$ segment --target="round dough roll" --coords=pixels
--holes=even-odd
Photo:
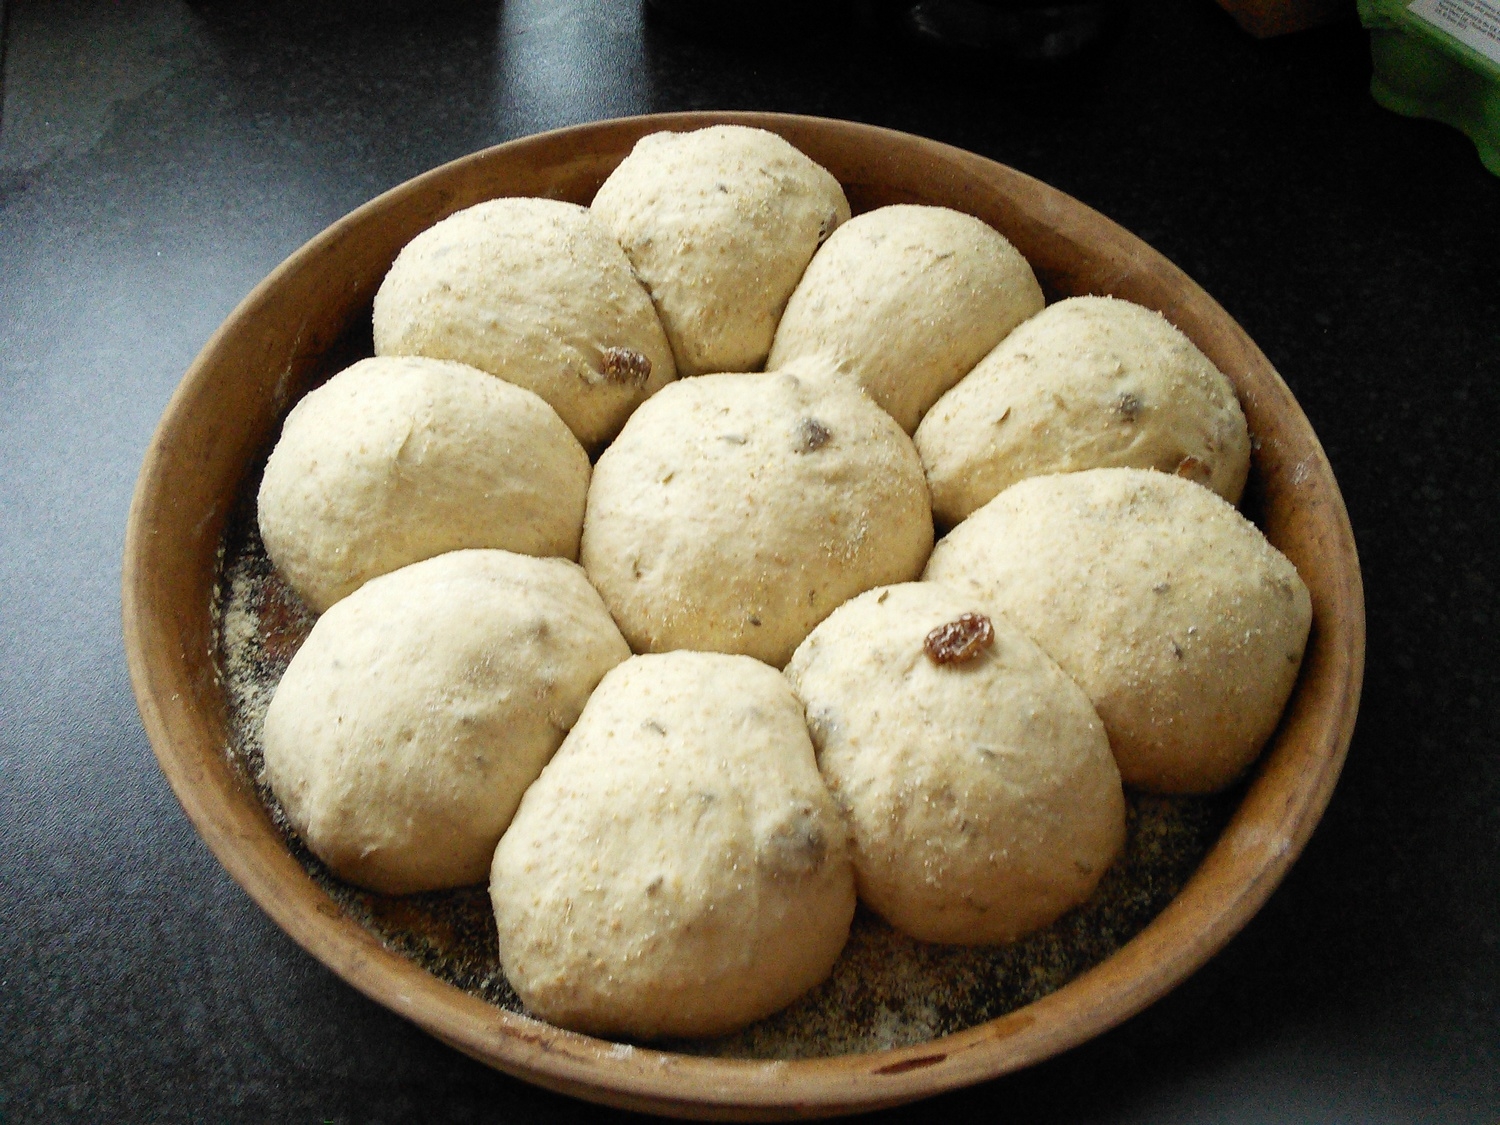
[[[916,578],[931,549],[932,527],[926,488],[915,449],[891,419],[857,390],[834,380],[818,386],[794,373],[705,375],[673,384],[640,409],[596,465],[585,518],[580,558],[635,652],[684,648],[749,654],[780,668],[811,629],[841,603],[866,588]]]
[[[928,474],[935,513],[943,523],[956,524],[1016,481],[1032,476],[1102,467],[1150,468],[1187,475],[1237,504],[1248,474],[1250,447],[1245,419],[1230,381],[1186,337],[1159,314],[1126,301],[1103,297],[1079,297],[1057,302],[1018,327],[931,408],[913,438]]]
[[[270,558],[306,603],[319,613],[376,576],[455,549],[484,547],[576,559],[590,474],[588,456],[554,410],[534,394],[459,363],[419,358],[376,358],[360,361],[303,398],[289,415],[266,467],[258,498],[257,521]]]
[[[1043,308],[1043,294],[1027,261],[1004,237],[977,218],[944,208],[896,204],[860,215],[838,229],[813,259],[788,303],[767,362],[772,370],[804,357],[821,356],[848,372],[910,434],[928,409],[1017,325]]]
[[[503,970],[528,1008],[557,1025],[596,1034],[646,1037],[714,1035],[741,1027],[788,1004],[827,977],[847,938],[856,900],[846,829],[818,773],[799,703],[780,674],[746,657],[682,652],[632,658],[605,676],[564,745],[527,794],[494,855],[491,886]]]
[[[1049,923],[1086,899],[1124,846],[1125,808],[1120,778],[1102,724],[1082,690],[1043,651],[1000,615],[989,618],[991,640],[967,660],[938,663],[926,644],[934,631],[980,610],[976,600],[934,583],[918,582],[869,591],[838,609],[801,644],[785,672],[805,706],[821,772],[851,822],[859,897],[897,928],[923,941],[971,944],[1008,942]]]
[[[340,877],[378,891],[398,894],[481,882],[522,794],[556,750],[603,674],[629,656],[628,648],[580,568],[574,563],[491,550],[467,550],[439,556],[372,580],[321,616],[278,685],[264,723],[265,777],[303,841]]]
[[[671,350],[648,294],[636,279],[621,249],[585,207],[548,199],[503,198],[461,210],[418,235],[400,253],[375,296],[373,318],[376,355],[417,355],[464,362],[541,395],[558,413],[584,446],[593,450],[611,438],[639,403],[676,376]]]
[[[591,208],[622,247],[653,297],[682,375],[758,370],[763,365],[784,307],[818,246],[851,213],[843,191],[833,176],[776,134],[744,126],[722,125],[685,133],[661,132],[644,137],[599,189]]]
[[[1189,480],[1149,470],[1115,468],[1030,478],[1011,487],[954,529],[935,549],[923,578],[949,584],[1013,620],[1081,685],[1102,718],[1125,783],[1158,792],[1203,793],[1227,787],[1251,764],[1274,729],[1295,682],[1311,624],[1310,595],[1293,565],[1226,501]]]

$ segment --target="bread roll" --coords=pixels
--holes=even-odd
[[[825,978],[846,942],[856,900],[846,829],[818,774],[799,703],[779,673],[743,656],[679,652],[633,658],[605,676],[564,745],[530,790],[495,853],[491,885],[503,971],[529,1009],[558,1026],[607,1036],[696,1036],[726,1033],[781,1008]]]
[[[977,218],[937,206],[894,205],[860,215],[838,229],[811,262],[786,307],[767,364],[772,370],[811,356],[820,356],[848,373],[910,434],[933,403],[1020,323],[1043,308],[1043,295],[1027,261],[1005,238]]]
[[[859,897],[899,929],[924,941],[971,944],[1008,942],[1040,927],[1087,899],[1124,844],[1125,810],[1121,781],[1102,725],[1084,693],[1047,655],[1002,616],[983,617],[975,599],[928,581],[870,590],[840,607],[800,645],[785,672],[806,709],[821,772],[852,826]]]
[[[1312,619],[1309,593],[1293,565],[1226,501],[1190,480],[1150,470],[1115,468],[1029,478],[1006,490],[947,535],[934,552],[923,577],[952,586],[1020,626],[1081,685],[1100,714],[1125,783],[1163,793],[1204,793],[1224,788],[1244,773],[1274,729],[1297,676]]]
[[[1230,381],[1178,330],[1157,313],[1126,301],[1105,297],[1077,297],[1054,304],[1019,326],[932,407],[913,436],[928,476],[936,517],[954,525],[1013,483],[1030,476],[1103,467],[1132,467],[1184,473],[1237,504],[1248,473],[1250,446],[1245,419]]]
[[[534,394],[456,362],[393,357],[361,360],[303,398],[288,417],[266,467],[258,495],[257,520],[268,554],[291,586],[319,613],[375,576],[448,551],[482,547],[576,559],[590,471],[588,456],[554,410]]]
[[[595,466],[582,537],[581,560],[635,652],[685,649],[746,653],[780,668],[810,630],[845,599],[871,587],[916,578],[931,548],[932,530],[925,482],[912,444],[887,415],[856,390],[839,383],[816,387],[795,373],[707,375],[674,383],[640,409]]]
[[[598,680],[630,652],[577,564],[492,550],[467,550],[438,556],[372,580],[323,614],[286,670],[265,716],[264,775],[295,829],[315,854],[343,879],[395,895],[483,881],[497,842],[525,791],[569,731]]]
[[[598,191],[591,208],[621,245],[654,300],[682,375],[758,370],[763,365],[784,306],[817,247],[851,213],[842,189],[834,177],[779,136],[753,127],[722,125],[685,133],[663,132],[644,136]]]
[[[376,355],[418,355],[467,363],[538,394],[554,408],[584,446],[593,451],[611,438],[638,404],[676,376],[670,347],[650,300],[619,247],[585,207],[548,199],[502,198],[461,210],[418,235],[400,252],[375,297],[373,319]]]

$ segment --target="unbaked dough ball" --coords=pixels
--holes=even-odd
[[[476,546],[576,559],[590,471],[588,456],[554,410],[536,395],[457,362],[395,357],[361,360],[303,398],[288,416],[266,468],[258,496],[258,522],[268,553],[289,584],[319,613],[375,576],[445,552]]]
[[[395,894],[479,883],[523,793],[558,747],[603,673],[629,656],[628,648],[580,568],[574,563],[491,550],[468,550],[441,555],[374,579],[324,613],[290,663],[267,711],[264,726],[265,777],[303,841],[337,874],[364,887]]]
[[[926,487],[913,445],[890,418],[857,390],[837,381],[815,384],[795,373],[706,375],[674,383],[640,409],[596,465],[585,518],[580,559],[635,651],[703,650],[744,653],[781,667],[808,632],[842,602],[866,588],[916,578],[931,548],[932,526]]]
[[[767,362],[773,370],[805,356],[821,355],[846,370],[910,434],[929,407],[1017,325],[1043,308],[1043,294],[1027,261],[1003,236],[976,218],[946,208],[896,204],[863,214],[839,228],[812,260],[788,303]]]
[[[561,750],[532,786],[495,853],[491,885],[503,970],[528,1008],[556,1025],[597,1034],[645,1037],[714,1035],[741,1027],[788,1004],[827,976],[847,939],[856,899],[845,826],[818,773],[799,703],[779,673],[744,656],[682,652],[634,657],[605,676]]]
[[[644,136],[598,191],[591,208],[618,241],[654,299],[682,375],[757,370],[762,367],[784,307],[816,248],[851,213],[842,189],[832,175],[776,134],[744,126],[722,125],[685,133],[663,132]]]
[[[400,253],[375,296],[373,320],[376,355],[419,355],[467,363],[537,393],[556,410],[584,446],[594,450],[612,437],[639,403],[676,376],[671,350],[648,294],[636,279],[623,252],[585,207],[548,199],[503,198],[461,210],[418,235]]]
[[[838,609],[800,645],[785,672],[806,708],[821,771],[852,826],[859,897],[899,929],[924,941],[972,944],[1007,942],[1047,924],[1088,898],[1124,844],[1125,810],[1121,781],[1102,724],[1084,693],[1046,654],[1001,615],[985,616],[976,600],[935,583],[918,582],[868,591]]]
[[[923,577],[952,586],[1017,623],[1082,686],[1102,718],[1125,783],[1161,793],[1202,793],[1227,787],[1249,766],[1273,731],[1296,679],[1311,623],[1310,597],[1294,566],[1236,509],[1207,489],[1177,476],[1146,470],[1115,468],[1030,478],[1011,487],[950,532],[935,550]]]
[[[1186,474],[1237,504],[1248,473],[1250,446],[1245,419],[1231,383],[1189,339],[1157,313],[1129,302],[1105,297],[1077,297],[1058,302],[1019,326],[939,401],[925,417],[913,437],[928,474],[936,516],[953,525],[1018,480],[1031,476],[1101,467],[1149,468]]]

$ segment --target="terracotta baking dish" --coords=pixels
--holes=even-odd
[[[925,139],[847,122],[763,114],[695,113],[600,122],[519,140],[458,160],[398,186],[332,225],[286,260],[241,303],[198,356],[172,398],[145,458],[130,513],[123,572],[124,637],[140,713],[163,771],[199,832],[230,873],[289,935],[353,986],[476,1059],[544,1086],[608,1104],[697,1118],[774,1118],[830,1115],[898,1103],[1002,1075],[1070,1048],[1131,1016],[1175,986],[1221,948],[1262,905],[1303,847],[1330,798],[1352,734],[1361,686],[1365,634],[1360,570],[1344,504],[1319,441],[1282,379],[1235,321],[1188,277],[1140,240],[1071,198],[1007,167]],[[585,203],[640,136],[656,130],[735,122],[776,130],[842,181],[856,212],[895,201],[940,204],[975,214],[1005,233],[1030,260],[1051,299],[1081,293],[1109,293],[1158,309],[1188,334],[1235,384],[1256,442],[1250,493],[1265,533],[1297,566],[1313,594],[1314,626],[1298,686],[1280,728],[1220,837],[1172,903],[1113,956],[1042,999],[998,1019],[915,1046],[828,1058],[772,1062],[700,1057],[610,1043],[560,1030],[485,1002],[428,974],[347,916],[291,853],[249,781],[228,753],[225,689],[216,666],[213,602],[226,519],[289,406],[318,377],[369,309],[378,284],[400,248],[418,232],[459,208],[500,195],[544,195]]]

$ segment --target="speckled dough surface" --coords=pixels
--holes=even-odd
[[[914,447],[889,417],[858,391],[837,381],[817,384],[793,373],[706,375],[676,382],[640,409],[596,465],[584,525],[580,559],[636,652],[681,648],[744,653],[781,668],[807,633],[843,601],[867,588],[916,578],[932,546],[932,527],[926,487]]]
[[[345,879],[389,894],[463,885],[484,880],[494,848],[523,793],[562,741],[600,677],[630,652],[577,564],[492,550],[469,550],[442,555],[374,579],[324,613],[290,663],[267,710],[264,727],[264,773],[292,825],[321,860]]]
[[[828,980],[786,1008],[729,1036],[673,1040],[669,1048],[696,1054],[772,1059],[826,1056],[919,1043],[993,1018],[1042,997],[1113,952],[1144,926],[1176,894],[1233,809],[1235,795],[1159,798],[1128,790],[1126,851],[1083,906],[1018,942],[1002,946],[935,945],[907,938],[868,910],[857,910],[848,941]],[[285,813],[264,781],[262,731],[266,702],[314,622],[267,559],[254,529],[253,491],[240,502],[226,532],[224,570],[215,604],[220,623],[219,658],[229,698],[230,755],[261,797],[273,821],[286,833],[288,850],[345,912],[386,946],[470,994],[518,1013],[524,1009],[499,965],[494,910],[485,887],[395,897],[357,888],[333,875],[290,829]]]
[[[767,363],[774,370],[802,357],[822,356],[850,374],[910,434],[926,411],[1017,325],[1043,308],[1043,294],[1027,261],[1002,235],[972,216],[940,207],[895,204],[860,215],[838,229],[813,259],[787,305]]]
[[[643,137],[597,192],[591,208],[621,245],[655,301],[682,375],[757,370],[763,365],[783,309],[819,244],[851,213],[843,191],[834,177],[779,136],[759,129],[725,125],[684,133],[661,132]]]
[[[1084,688],[1101,716],[1125,782],[1160,792],[1208,792],[1227,786],[1247,768],[1274,729],[1297,676],[1312,617],[1308,591],[1292,565],[1232,506],[1204,487],[1174,475],[1139,469],[1097,469],[1028,479],[1009,488],[951,532],[935,549],[923,577],[953,586],[1014,620]]]
[[[922,940],[971,944],[1007,942],[1047,924],[1089,896],[1124,844],[1125,808],[1120,779],[1102,724],[1081,689],[1037,646],[998,614],[989,620],[988,641],[969,659],[940,663],[927,651],[931,633],[979,609],[975,599],[927,581],[868,591],[839,608],[800,645],[785,672],[806,709],[821,772],[852,826],[860,898],[898,928]]]
[[[537,393],[554,408],[586,448],[594,449],[614,435],[638,403],[676,376],[671,349],[650,300],[620,248],[586,208],[552,199],[508,198],[489,201],[453,214],[417,236],[401,251],[375,296],[373,318],[375,350],[378,355],[419,355],[465,362]]]
[[[495,853],[491,887],[505,974],[530,1009],[559,1026],[604,1034],[647,1037],[717,1034],[741,1027],[790,1003],[827,976],[847,939],[856,899],[846,828],[817,771],[800,704],[781,675],[747,657],[681,652],[632,658],[605,676],[564,745],[529,791]]]
[[[1250,448],[1245,419],[1229,380],[1178,330],[1157,313],[1126,301],[1105,297],[1077,297],[1054,304],[1019,326],[932,407],[913,436],[930,480],[935,516],[953,525],[1017,481],[1031,476],[1101,467],[1132,467],[1184,473],[1237,504],[1248,473]]]
[[[484,547],[576,559],[590,471],[587,455],[553,409],[533,393],[461,364],[430,359],[394,357],[361,360],[303,398],[290,413],[266,468],[259,493],[258,520],[267,551],[305,601],[320,613],[373,577],[448,551]]]

